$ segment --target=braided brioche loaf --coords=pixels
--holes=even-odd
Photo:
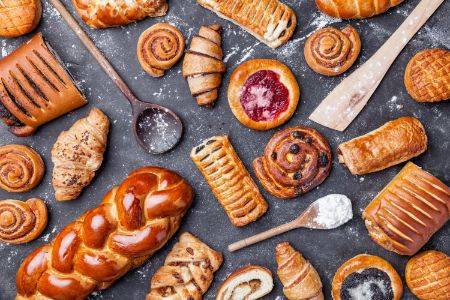
[[[144,167],[133,172],[117,187],[108,192],[99,206],[84,213],[79,219],[65,227],[50,244],[38,248],[27,257],[19,269],[16,277],[17,291],[16,299],[55,299],[76,300],[85,298],[96,289],[105,289],[130,270],[142,264],[168,241],[177,230],[184,215],[192,202],[193,192],[188,183],[175,173],[166,169],[155,167]]]

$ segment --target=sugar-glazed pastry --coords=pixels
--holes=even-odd
[[[450,99],[450,51],[443,49],[427,49],[418,53],[411,59],[406,68],[404,79],[406,89],[413,99],[419,102],[436,102]]]
[[[375,242],[384,248],[402,255],[413,255],[423,247],[434,233],[440,229],[450,218],[450,188],[434,176],[414,164],[409,162],[400,172],[372,201],[365,209],[362,216],[371,237]]]
[[[69,112],[86,104],[87,101],[73,81],[71,76],[65,69],[57,55],[45,42],[40,32],[8,56],[0,61],[0,117],[6,125],[10,126],[9,130],[17,136],[28,136],[33,134],[38,127]]]
[[[201,26],[198,34],[193,37],[190,45],[190,49],[186,52],[183,62],[183,77],[187,80],[192,95],[196,98],[198,105],[208,107],[212,107],[215,103],[219,96],[218,91],[221,85],[223,73],[226,71],[226,65],[223,61],[223,52],[221,46],[221,36],[222,28],[218,23],[210,26]]]
[[[385,12],[389,9],[403,2],[403,0],[391,0],[387,1],[381,0],[359,0],[355,1],[351,0],[316,0],[316,3],[319,9],[328,15],[336,18],[347,19],[359,19],[368,18]]]
[[[110,123],[107,116],[100,110],[95,108],[90,111],[88,116],[79,120],[67,131],[63,131],[59,136],[51,151],[54,165],[52,183],[55,190],[55,196],[56,200],[61,201],[72,200],[78,198],[84,188],[89,185],[103,161],[103,157],[106,146]]]
[[[183,35],[179,29],[172,25],[167,23],[158,23],[145,30],[140,36],[137,47],[137,56],[140,64],[145,71],[150,75],[154,77],[159,77],[163,76],[165,71],[173,67],[180,59],[184,53],[185,45],[185,40]]]
[[[231,222],[236,226],[244,226],[260,218],[268,210],[268,205],[242,162],[236,153],[227,136],[215,136],[206,140],[196,147],[191,150],[191,157],[207,181],[216,197],[225,210]]]
[[[62,229],[50,243],[39,247],[27,256],[17,271],[16,280],[17,293],[16,300],[37,299],[67,299],[78,300],[85,299],[95,290],[108,288],[118,279],[134,268],[140,266],[164,246],[180,227],[183,217],[191,205],[193,198],[193,191],[187,182],[173,171],[157,167],[145,167],[134,171],[118,186],[111,189],[105,196],[100,204],[87,211],[76,220]]]
[[[289,243],[287,242],[276,245],[276,259],[278,267],[277,273],[283,285],[283,294],[290,300],[323,300],[324,298],[322,290],[322,283],[319,275],[313,265],[302,256],[300,252],[296,251]]]
[[[203,295],[209,288],[214,278],[214,274],[220,267],[223,261],[222,254],[214,250],[194,236],[187,232],[181,234],[179,242],[176,244],[168,255],[163,266],[158,269],[151,279],[151,289],[146,298],[148,300],[184,300],[188,299],[195,300],[201,300]]]
[[[317,131],[309,127],[295,126],[286,128],[278,132],[271,138],[264,151],[264,155],[255,159],[253,165],[256,174],[264,188],[274,196],[285,199],[292,198],[307,192],[321,184],[328,176],[331,170],[332,160],[332,151],[326,139]]]
[[[292,36],[295,30],[297,23],[296,16],[294,10],[287,5],[277,0],[265,0],[259,1],[237,0],[226,1],[218,0],[196,0],[200,5],[214,12],[221,17],[231,21],[250,33],[262,42],[271,47],[276,48],[287,42]]]
[[[294,113],[298,104],[300,94],[300,90],[294,75],[287,66],[275,60],[269,59],[254,59],[246,62],[237,67],[231,76],[228,91],[228,98],[230,107],[234,115],[241,123],[250,128],[258,130],[267,130],[281,125],[288,121]]]
[[[306,41],[304,49],[304,53],[307,64],[316,72],[323,75],[332,76],[340,75],[349,69],[353,65],[360,53],[361,47],[361,43],[358,32],[350,25],[341,30],[332,27],[322,28],[312,34]]]
[[[229,300],[252,299],[259,299],[270,293],[274,287],[272,274],[270,270],[264,267],[249,265],[238,269],[229,275],[227,279],[223,282],[218,291],[216,296],[216,300]]]
[[[72,0],[82,20],[86,22],[90,26],[94,28],[103,28],[126,25],[132,22],[138,21],[148,17],[156,17],[165,15],[168,9],[168,5],[166,0],[113,0]]]
[[[388,122],[382,126],[364,135],[343,143],[339,145],[337,152],[340,163],[344,164],[350,171],[353,175],[360,175],[379,171],[406,161],[419,155],[427,150],[428,140],[424,127],[420,121],[413,117],[403,117]]]
[[[418,254],[409,260],[406,266],[405,273],[406,283],[413,294],[421,300],[446,300],[450,299],[450,256],[442,252],[430,250]]]
[[[0,188],[10,192],[26,192],[36,187],[43,179],[45,172],[45,165],[40,155],[30,147],[22,145],[13,144],[0,147]]]
[[[15,200],[0,200],[0,241],[12,244],[21,244],[29,242],[37,238],[44,230],[48,221],[48,217],[46,204],[41,199],[33,198],[24,202]]]
[[[39,23],[42,15],[42,7],[41,0],[2,0],[0,3],[0,37],[12,38],[24,35],[34,30]]]
[[[372,255],[362,254],[352,258],[341,265],[334,276],[332,284],[332,295],[334,300],[400,300],[403,293],[403,285],[400,276],[390,263],[380,257]]]

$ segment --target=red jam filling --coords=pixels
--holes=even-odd
[[[285,85],[279,81],[280,76],[272,70],[260,70],[249,77],[244,85],[240,100],[244,110],[251,119],[258,122],[261,121],[271,121],[277,118],[282,112],[286,111],[289,105],[289,92]]]

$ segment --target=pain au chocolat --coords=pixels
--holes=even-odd
[[[438,179],[413,163],[409,162],[400,172],[375,198],[366,208],[362,216],[371,237],[375,242],[384,248],[402,255],[413,255],[423,247],[434,233],[440,229],[450,218],[450,188]]]

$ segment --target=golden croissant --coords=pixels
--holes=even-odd
[[[95,108],[90,111],[88,117],[79,120],[67,131],[61,133],[52,149],[52,160],[54,164],[52,183],[55,190],[55,196],[58,201],[72,200],[77,198],[94,177],[96,172],[100,167],[103,160],[103,156],[106,146],[110,123],[107,117],[101,110]]]
[[[328,15],[333,17],[345,19],[359,19],[368,18],[385,12],[389,9],[403,2],[403,0],[316,0],[317,7]]]

